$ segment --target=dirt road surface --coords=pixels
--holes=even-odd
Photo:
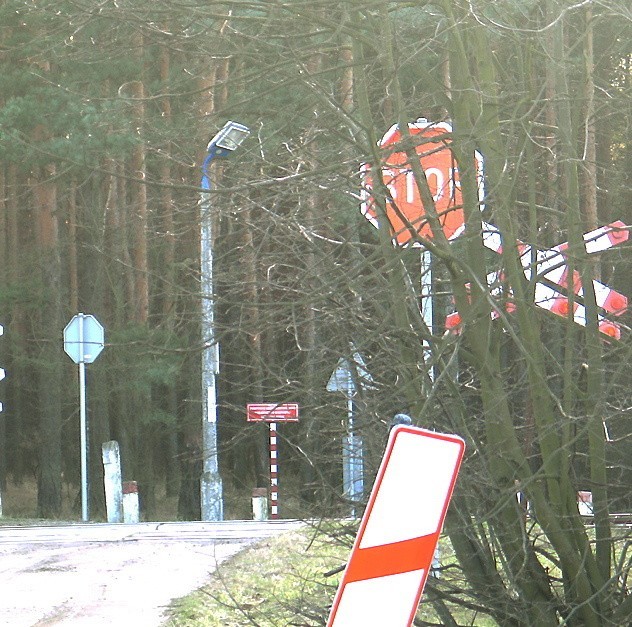
[[[156,627],[165,623],[164,611],[172,599],[181,597],[203,585],[222,562],[250,544],[262,539],[297,527],[298,523],[291,521],[272,521],[264,523],[231,521],[219,523],[141,523],[137,525],[121,525],[93,524],[44,527],[0,527],[0,627],[42,627],[52,625],[79,627]]]

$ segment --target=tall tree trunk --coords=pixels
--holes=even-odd
[[[546,171],[546,185],[542,204],[550,210],[547,212],[550,232],[553,240],[557,242],[561,231],[561,225],[558,216],[558,193],[559,179],[556,139],[557,116],[554,104],[556,95],[555,75],[553,64],[547,62],[544,69],[545,73],[545,86],[544,113],[545,135],[544,139]],[[553,49],[555,34],[554,29],[548,28],[545,34],[547,49]],[[553,19],[553,11],[548,0],[545,0],[545,22],[547,26]]]
[[[133,302],[133,269],[129,252],[128,237],[129,228],[125,201],[126,195],[126,183],[123,163],[109,158],[105,163],[105,170],[113,173],[108,177],[105,201],[105,233],[103,246],[106,258],[113,260],[113,268],[104,304],[107,316],[114,328],[123,329],[127,321],[127,303]],[[111,436],[119,441],[124,479],[134,479],[135,463],[134,437],[135,421],[129,418],[131,404],[125,392],[116,391],[110,402],[113,409],[110,428]],[[109,374],[110,385],[116,390],[120,390],[120,373]]]
[[[61,401],[61,342],[58,337],[63,326],[62,313],[62,286],[57,214],[57,192],[54,165],[36,170],[31,182],[36,215],[36,239],[38,246],[41,283],[46,287],[46,297],[40,312],[38,326],[39,363],[38,372],[38,390],[40,414],[38,492],[38,515],[42,517],[55,517],[61,513],[62,500]]]
[[[243,209],[244,227],[242,233],[243,259],[246,278],[244,286],[244,305],[246,312],[247,325],[245,330],[247,335],[249,372],[248,398],[255,402],[264,402],[264,383],[265,379],[264,366],[266,362],[263,351],[262,337],[264,333],[261,318],[261,304],[259,294],[259,271],[253,233],[255,217],[248,203]],[[268,472],[267,455],[267,446],[256,429],[247,445],[252,449],[255,464],[254,473],[257,486],[265,486]],[[240,464],[236,459],[235,468]]]
[[[73,177],[70,183],[68,191],[68,206],[67,229],[68,244],[67,248],[69,283],[69,306],[70,310],[73,314],[79,311],[79,291],[77,241],[77,207],[76,202],[77,186],[76,179]]]
[[[27,352],[26,339],[27,328],[25,312],[18,300],[11,307],[7,341],[11,337],[10,377],[11,381],[11,407],[5,407],[5,411],[9,411],[11,416],[9,433],[12,445],[7,453],[9,464],[13,471],[14,477],[20,481],[26,472],[26,456],[23,450],[24,435],[27,431],[27,423],[28,373],[25,365]],[[14,290],[21,284],[20,242],[18,188],[19,184],[17,166],[11,163],[7,169],[5,184],[7,196],[6,204],[7,220],[7,282]]]
[[[171,144],[168,142],[163,149],[161,156],[160,179],[163,185],[161,193],[162,221],[164,244],[163,267],[162,313],[163,315],[162,326],[171,333],[175,333],[174,325],[176,313],[175,283],[176,242],[174,212],[174,201],[171,186],[172,179],[171,168]],[[178,461],[177,394],[177,382],[173,382],[158,389],[164,408],[174,418],[166,429],[166,491],[169,496],[176,495],[180,481],[180,469]],[[160,49],[159,66],[160,82],[165,94],[169,93],[170,55],[168,46],[162,45]],[[160,105],[163,122],[168,126],[171,121],[171,101],[168,95],[161,97]]]
[[[103,480],[102,445],[111,439],[109,412],[108,362],[111,358],[110,350],[106,350],[87,371],[88,405],[88,414],[90,438],[89,445],[89,474],[91,483],[90,498],[90,510],[92,517],[104,517],[106,513]],[[108,273],[107,264],[109,258],[104,254],[96,255],[91,264],[90,282],[83,291],[84,301],[78,300],[79,306],[93,313],[104,324],[107,338],[109,319],[106,304],[108,300],[106,290]],[[95,227],[90,234],[93,250],[105,251],[108,234],[107,216],[109,191],[106,184],[99,184],[95,193]]]
[[[4,163],[0,162],[0,285],[6,285],[7,279],[7,215],[6,204],[7,195]],[[7,477],[7,450],[5,412],[0,408],[0,499],[2,490],[6,489]],[[8,312],[3,306],[0,310],[0,324],[4,328],[8,320]],[[0,367],[6,370],[8,366],[6,359],[8,352],[4,348],[0,352],[2,358],[0,361]],[[4,392],[4,384],[0,384],[0,389],[3,393],[0,396],[0,403],[6,404]],[[0,106],[3,104],[0,99]]]
[[[132,258],[134,270],[134,302],[130,303],[133,307],[133,318],[136,323],[146,325],[148,321],[149,311],[149,279],[147,237],[148,215],[147,196],[147,187],[145,182],[146,172],[145,168],[146,154],[143,129],[145,114],[145,93],[143,81],[135,81],[130,84],[131,97],[133,101],[133,111],[134,121],[136,125],[137,141],[132,150],[131,163],[131,172],[134,179],[131,185],[131,210],[133,246]]]
[[[584,44],[585,77],[584,82],[584,108],[583,112],[584,126],[584,146],[582,158],[582,193],[584,224],[585,230],[592,230],[598,228],[597,185],[597,160],[595,118],[594,50],[593,15],[592,6],[588,5],[584,10],[585,21]]]
[[[163,267],[163,296],[162,313],[171,329],[175,306],[174,290],[175,284],[175,269],[176,241],[174,221],[174,205],[171,185],[171,145],[168,141],[161,152],[160,179],[163,185],[161,193],[162,221],[164,244]],[[169,50],[167,46],[161,46],[159,64],[161,84],[165,92],[168,92],[170,67]],[[171,103],[169,95],[164,95],[160,101],[162,119],[167,126],[171,123]]]
[[[305,269],[305,303],[303,308],[301,330],[299,335],[301,348],[304,352],[304,367],[302,381],[304,392],[304,403],[307,415],[303,419],[303,431],[302,436],[306,457],[302,465],[302,478],[301,493],[303,498],[309,502],[314,502],[326,481],[320,481],[316,474],[316,469],[326,467],[320,462],[325,444],[322,426],[319,421],[317,396],[319,365],[317,348],[318,330],[316,318],[316,306],[313,299],[321,293],[316,282],[319,275],[314,247],[307,242],[303,258]],[[308,194],[303,203],[303,213],[302,220],[309,232],[318,230],[324,221],[321,212],[322,199],[318,191],[314,190]],[[307,130],[305,141],[312,144],[307,162],[307,168],[317,168],[317,136],[319,129],[315,122],[314,127]],[[318,76],[323,66],[323,55],[318,51],[312,54],[307,63],[305,70],[308,75]]]
[[[145,88],[141,79],[131,84],[134,120],[137,126],[138,141],[132,150],[131,169],[135,180],[131,184],[132,236],[134,276],[133,320],[136,324],[147,328],[149,316],[149,273],[147,240],[148,224],[147,188],[145,183],[146,171],[146,152],[144,142],[145,98]],[[137,471],[143,506],[147,518],[152,520],[155,510],[155,476],[154,449],[157,441],[156,426],[149,423],[149,414],[151,410],[151,393],[137,391],[133,404],[138,433],[136,445],[138,462]],[[141,36],[138,36],[138,57],[142,58],[143,45]]]

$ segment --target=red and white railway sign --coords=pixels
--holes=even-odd
[[[518,242],[520,261],[526,276],[530,281],[534,271],[536,279],[534,297],[534,305],[563,317],[572,316],[574,322],[583,326],[587,324],[586,308],[583,302],[584,292],[579,271],[573,270],[571,278],[567,262],[568,243],[561,244],[550,249],[534,251],[530,245]],[[629,228],[622,221],[617,221],[584,234],[584,243],[587,254],[598,253],[629,240]],[[593,287],[597,306],[608,314],[619,316],[626,312],[629,298],[597,280],[593,280]],[[503,251],[500,233],[494,225],[483,223],[484,233],[483,242],[486,247],[499,253]],[[621,335],[621,325],[599,314],[598,319],[599,330],[606,336],[619,339]],[[503,279],[500,272],[492,272],[487,277],[488,285],[492,286],[491,295],[501,295]],[[460,325],[461,319],[458,313],[447,315],[446,328],[455,328]],[[572,313],[569,297],[571,291],[580,299],[572,301]],[[513,304],[509,303],[508,312],[513,308]]]
[[[279,511],[278,464],[278,441],[277,422],[299,422],[299,408],[298,403],[252,403],[247,405],[247,422],[268,422],[269,434],[269,439],[270,501],[270,514],[272,519],[279,519]]]
[[[414,427],[401,425],[393,429],[346,568],[339,586],[328,621],[327,627],[409,627],[412,623],[426,582],[465,448],[463,440],[457,436],[441,434]]]
[[[247,422],[298,422],[299,418],[298,403],[284,403],[280,404],[272,403],[251,403],[247,405]]]
[[[431,123],[423,119],[408,125],[409,134],[421,142],[415,149],[425,174],[442,227],[449,240],[464,223],[463,204],[458,168],[450,146],[452,127],[446,123]],[[386,133],[379,144],[386,154],[381,166],[383,181],[389,192],[392,202],[386,201],[386,211],[394,241],[400,245],[409,245],[414,238],[410,230],[410,225],[421,236],[431,239],[432,233],[408,157],[404,151],[397,151],[397,145],[403,138],[398,125],[393,125]],[[363,180],[361,211],[378,228],[379,222],[375,205],[371,167],[365,164],[361,169]],[[482,158],[478,153],[475,160],[480,182],[480,196],[482,200]]]

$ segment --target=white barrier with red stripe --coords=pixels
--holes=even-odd
[[[412,623],[426,582],[465,448],[463,440],[457,436],[441,434],[409,426],[397,426],[392,430],[384,456],[346,568],[339,586],[328,621],[327,627],[409,627]]]
[[[621,221],[614,222],[584,234],[583,238],[586,251],[589,254],[603,251],[620,244],[628,240],[630,227]],[[496,226],[489,223],[483,222],[483,237],[485,246],[499,253],[502,252],[502,242],[499,230]],[[465,225],[455,233],[454,238],[463,234],[465,230]],[[557,246],[561,250],[566,250],[568,247],[568,243]]]
[[[549,249],[534,252],[531,246],[518,241],[521,264],[527,278],[531,279],[534,268],[536,277],[534,305],[563,317],[568,317],[571,312],[571,302],[565,294],[560,292],[560,288],[566,292],[572,292],[581,299],[585,296],[579,273],[575,269],[569,282],[569,269],[567,263],[568,244],[564,243]],[[629,228],[622,221],[617,221],[589,232],[583,235],[586,252],[590,254],[604,251],[629,239]],[[628,307],[627,297],[597,280],[592,280],[597,306],[606,312],[617,316],[626,312]],[[483,242],[486,247],[498,253],[502,253],[502,240],[499,230],[493,225],[483,222]],[[621,325],[598,314],[598,329],[605,335],[618,339],[621,335]],[[572,315],[574,322],[586,327],[586,307],[580,302],[572,302]],[[461,316],[457,313],[446,316],[446,329],[456,329],[461,323]],[[492,273],[487,277],[490,286],[498,281],[500,273]],[[491,295],[498,295],[500,288],[494,288]],[[464,228],[456,235],[462,235]]]

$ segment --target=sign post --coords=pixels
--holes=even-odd
[[[367,626],[411,627],[429,572],[465,448],[463,440],[457,436],[441,434],[411,426],[399,425],[392,429],[384,456],[347,565],[334,600],[327,627],[346,627]]]
[[[386,200],[386,216],[394,244],[401,246],[422,247],[421,260],[421,311],[424,322],[429,331],[433,333],[434,304],[432,274],[432,254],[416,236],[432,240],[433,234],[422,199],[409,157],[405,150],[398,149],[398,145],[406,136],[396,123],[388,130],[378,144],[386,153],[380,167],[382,181],[390,196]],[[463,232],[465,220],[459,170],[450,145],[452,141],[452,126],[445,122],[433,123],[421,117],[416,122],[408,124],[407,132],[417,143],[415,150],[427,182],[433,205],[443,231],[448,240],[453,240]],[[380,227],[373,194],[374,186],[370,166],[366,164],[362,165],[363,184],[361,211],[374,226]],[[477,174],[479,201],[482,209],[484,196],[483,177],[483,157],[476,151],[473,158]],[[424,353],[429,354],[431,349],[424,339]],[[429,377],[433,378],[433,367],[428,370]]]
[[[278,502],[278,445],[277,422],[298,422],[298,403],[292,403],[278,404],[272,403],[253,403],[247,405],[247,422],[265,422],[269,424],[270,491],[270,508],[271,510],[270,519],[279,519]]]
[[[345,394],[347,402],[347,434],[343,441],[343,495],[352,502],[351,516],[355,518],[355,503],[361,501],[364,492],[363,471],[363,445],[362,438],[354,434],[354,406],[353,399],[358,387],[372,387],[373,380],[361,355],[355,350],[351,359],[340,358],[326,386],[327,392],[341,392]]]
[[[86,406],[85,364],[93,362],[103,349],[104,345],[104,329],[94,316],[80,313],[72,318],[63,331],[64,345],[64,350],[79,367],[80,424],[81,440],[82,512],[82,521],[87,522],[89,518],[89,506],[88,491],[89,487],[88,466],[88,428]]]

